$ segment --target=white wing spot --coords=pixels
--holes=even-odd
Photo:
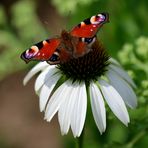
[[[38,50],[39,50],[37,46],[32,46],[31,49],[35,51],[33,52],[38,52]]]
[[[81,27],[85,26],[85,23],[83,22],[81,22]]]
[[[48,42],[44,40],[43,43],[43,45],[46,45],[47,43]]]
[[[80,39],[83,41],[81,42],[85,42],[85,38]]]
[[[90,19],[91,24],[94,24],[95,22],[95,20],[96,16],[92,16]]]
[[[54,52],[55,55],[59,56],[59,53],[58,52]]]
[[[39,50],[37,46],[35,46],[35,45],[31,47],[31,55],[33,55],[33,56],[37,54]],[[28,54],[30,54],[30,50],[28,50]],[[33,51],[33,52],[32,53],[32,51]]]

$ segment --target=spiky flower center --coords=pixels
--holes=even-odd
[[[65,63],[59,64],[58,67],[61,71],[66,77],[72,79],[74,82],[75,80],[88,82],[92,80],[97,80],[97,78],[105,74],[106,68],[109,64],[108,59],[109,61],[109,56],[108,54],[101,44],[97,41],[92,46],[92,50],[87,54],[82,57],[76,58],[74,58]]]

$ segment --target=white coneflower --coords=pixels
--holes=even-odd
[[[105,101],[118,119],[127,126],[129,122],[129,116],[127,110],[126,105],[132,108],[136,107],[137,103],[136,96],[132,88],[136,87],[135,85],[126,72],[122,68],[118,62],[112,58],[110,58],[102,46],[98,43],[92,47],[92,51],[82,57],[76,59],[72,59],[65,63],[57,65],[50,65],[45,62],[41,62],[34,67],[26,76],[24,80],[24,86],[37,72],[41,71],[35,82],[35,90],[39,96],[40,100],[40,112],[45,111],[45,119],[50,122],[54,115],[58,112],[58,118],[62,134],[67,134],[71,126],[74,137],[78,137],[81,135],[84,125],[86,116],[87,104],[87,98],[90,98],[90,100],[93,116],[96,124],[101,134],[105,131],[106,127],[106,116]],[[88,93],[91,97],[86,97]]]

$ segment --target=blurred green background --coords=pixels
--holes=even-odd
[[[26,65],[20,58],[21,53],[33,44],[45,39],[56,35],[60,33],[63,28],[69,30],[74,26],[86,18],[101,12],[108,12],[110,15],[110,23],[107,24],[99,31],[98,36],[110,54],[114,58],[118,59],[134,80],[137,86],[138,107],[134,110],[129,110],[131,121],[128,128],[123,126],[113,115],[110,111],[108,111],[107,120],[107,131],[101,137],[94,123],[92,116],[91,111],[87,113],[86,129],[84,143],[84,148],[120,148],[148,148],[148,0],[117,0],[40,0],[0,0],[0,102],[0,148],[36,148],[63,147],[67,147],[74,148],[74,139],[71,134],[62,138],[64,142],[59,141],[60,134],[56,119],[51,124],[51,125],[44,122],[44,126],[42,127],[43,122],[41,115],[38,110],[38,101],[36,100],[37,96],[33,95],[33,80],[30,84],[29,88],[22,86],[22,81],[25,74],[35,63]],[[54,126],[57,130],[52,130]]]

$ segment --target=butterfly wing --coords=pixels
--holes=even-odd
[[[90,38],[94,37],[100,28],[104,23],[109,22],[109,14],[107,13],[100,13],[100,14],[93,16],[90,18],[86,19],[79,24],[71,30],[70,34],[73,36],[79,37]]]
[[[109,17],[108,13],[100,13],[100,14],[93,16],[90,18],[88,18],[83,21],[71,30],[70,34],[74,39],[74,41],[73,41],[75,45],[74,46],[73,56],[77,58],[78,57],[80,57],[86,54],[92,49],[91,47],[96,40],[96,34],[103,24],[109,21]],[[76,40],[77,37],[80,40]]]
[[[30,61],[34,60],[43,61],[51,61],[51,64],[56,64],[60,62],[59,60],[59,56],[56,51],[56,50],[59,45],[61,41],[59,38],[54,38],[56,39],[52,38],[54,39],[48,39],[40,42],[34,45],[30,48],[25,51],[21,54],[21,58],[27,63]]]
[[[46,61],[50,64],[56,64],[60,63],[65,62],[72,58],[77,58],[82,56],[89,52],[91,50],[91,46],[96,40],[96,34],[99,29],[104,23],[108,22],[108,17],[109,19],[108,13],[101,13],[99,14],[90,18],[86,19],[78,25],[71,30],[71,32],[67,32],[63,31],[60,38],[55,38],[42,41],[34,45],[30,48],[25,51],[21,54],[21,58],[27,63],[30,61],[35,60],[42,61]]]

